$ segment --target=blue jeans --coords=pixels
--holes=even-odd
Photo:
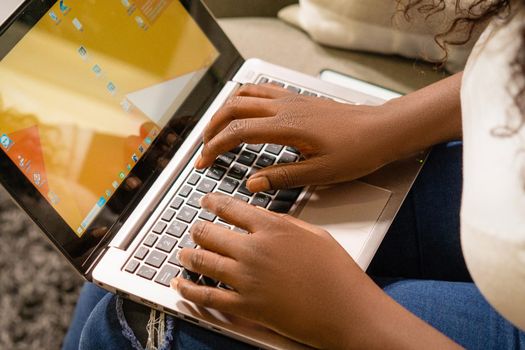
[[[401,209],[372,263],[367,271],[384,290],[388,294],[407,309],[467,349],[525,349],[525,334],[504,319],[487,303],[471,280],[462,256],[459,238],[459,215],[461,192],[461,144],[457,142],[437,146],[433,149],[428,161]],[[81,294],[71,327],[64,341],[64,349],[142,349],[141,345],[135,336],[137,329],[131,330],[121,299],[91,284],[86,284]],[[251,349],[253,347],[168,316],[166,323],[166,335],[162,349]]]

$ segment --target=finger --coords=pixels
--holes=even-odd
[[[247,96],[263,98],[268,99],[277,99],[281,98],[286,97],[293,93],[288,90],[280,87],[274,84],[268,83],[259,85],[251,84],[246,84],[242,86],[236,91],[236,95],[241,96]]]
[[[218,310],[223,312],[234,313],[239,309],[240,304],[240,296],[237,292],[204,286],[200,286],[192,282],[179,277],[171,281],[171,287],[177,290],[182,297],[201,306]]]
[[[243,250],[245,236],[237,233],[233,231],[211,223],[205,222],[197,222],[191,227],[190,231],[194,242],[203,248],[210,251],[215,252],[228,257],[237,258],[238,252]]]
[[[237,279],[234,277],[239,275],[237,272],[237,262],[232,259],[204,249],[192,249],[184,248],[179,253],[179,260],[184,267],[190,271],[207,276],[214,279],[225,283],[229,285],[235,286]]]
[[[274,116],[277,112],[277,106],[270,100],[256,97],[236,96],[232,96],[218,112],[213,117],[204,132],[204,142],[206,143],[214,137],[219,132],[227,126],[233,119],[264,117]]]
[[[227,127],[217,134],[214,138],[204,145],[201,156],[196,167],[203,168],[210,166],[218,156],[234,148],[242,143],[256,144],[265,143],[286,144],[290,146],[298,146],[293,142],[294,136],[288,128],[281,126],[278,119],[270,117],[265,118],[249,119],[237,119],[231,122]]]
[[[201,200],[202,207],[215,214],[230,223],[240,228],[242,228],[252,233],[257,231],[261,226],[274,223],[280,218],[265,210],[261,210],[256,207],[246,203],[233,197],[217,193],[210,193]]]
[[[319,167],[317,166],[318,162],[315,158],[306,160],[296,163],[292,163],[272,166],[260,170],[249,178],[247,182],[247,188],[254,193],[259,192],[263,192],[269,190],[284,189],[302,187],[309,184],[315,184]]]

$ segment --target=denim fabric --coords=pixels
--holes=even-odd
[[[456,142],[436,146],[401,209],[371,265],[367,271],[391,297],[410,311],[463,346],[469,349],[525,349],[525,335],[505,320],[487,303],[471,280],[462,256],[459,239],[459,216],[461,189],[461,143]],[[75,317],[64,345],[64,350],[77,349],[79,342],[81,350],[102,349],[132,349],[136,340],[129,332],[124,316],[118,309],[118,298],[91,285],[87,285],[79,300]],[[170,346],[174,349],[252,349],[252,347],[179,320],[175,320]]]

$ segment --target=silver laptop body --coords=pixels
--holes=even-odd
[[[162,171],[141,198],[137,200],[122,222],[103,246],[82,270],[73,264],[85,278],[107,290],[211,330],[263,348],[274,349],[300,349],[304,346],[248,321],[195,305],[181,298],[176,291],[158,282],[155,278],[147,279],[125,270],[131,260],[136,260],[137,251],[146,241],[180,192],[193,170],[192,165],[202,146],[202,133],[212,116],[236,90],[242,84],[272,81],[302,92],[307,91],[344,103],[378,105],[384,102],[384,96],[366,94],[357,90],[350,90],[289,69],[256,59],[250,59],[243,62],[215,96],[212,102]],[[303,189],[291,209],[290,214],[327,229],[364,270],[367,268],[422,166],[424,153],[402,161],[395,162],[360,180],[338,185]],[[48,226],[42,225],[15,190],[4,184],[13,198],[36,222],[64,256],[66,249],[53,238],[54,233]],[[22,7],[33,1],[12,1],[1,6],[0,16],[5,28],[7,16],[14,23]],[[195,9],[201,15],[205,7],[195,1],[188,1],[188,9]],[[170,257],[178,246],[178,240],[169,252],[161,251]],[[173,210],[176,216],[165,223],[170,226],[170,220],[177,221],[177,210]],[[160,249],[153,244],[147,254]],[[161,232],[157,235],[160,240],[167,233]],[[144,266],[147,257],[137,261]],[[159,277],[162,268],[158,268],[155,277]],[[211,23],[212,19],[208,13],[206,21]],[[55,6],[55,1],[50,1],[49,6]],[[165,260],[162,266],[171,264]]]

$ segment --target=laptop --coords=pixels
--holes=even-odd
[[[378,105],[393,95],[359,86],[350,89],[256,59],[243,59],[200,0],[60,0],[7,0],[0,5],[0,181],[17,204],[30,216],[49,240],[83,277],[107,290],[209,329],[263,348],[299,349],[305,347],[248,321],[197,306],[181,298],[169,285],[170,279],[180,274],[199,283],[229,288],[220,282],[184,270],[176,259],[176,251],[185,247],[196,247],[187,231],[195,221],[204,220],[227,226],[241,234],[245,233],[199,208],[199,198],[211,191],[225,193],[270,210],[285,212],[327,229],[363,269],[367,268],[424,162],[424,154],[393,163],[362,179],[344,184],[252,194],[245,187],[246,178],[258,169],[275,164],[301,161],[299,152],[288,145],[242,145],[219,157],[213,166],[203,171],[194,170],[193,164],[202,146],[202,133],[211,117],[242,83],[274,83],[294,93],[331,99],[343,103]]]

